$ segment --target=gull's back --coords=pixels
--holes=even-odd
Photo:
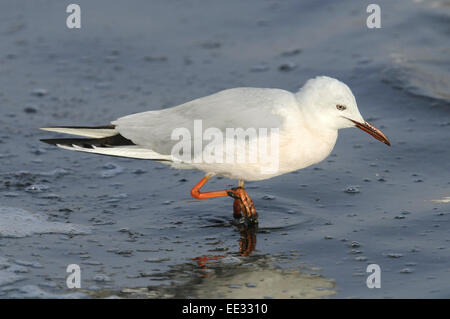
[[[262,128],[278,128],[282,130],[286,120],[286,113],[298,111],[297,99],[293,93],[279,89],[257,88],[232,88],[173,107],[162,110],[137,113],[120,118],[112,123],[117,131],[126,138],[131,140],[136,144],[147,147],[161,154],[170,155],[173,145],[178,142],[171,139],[172,132],[178,128],[185,128],[191,132],[192,141],[194,142],[194,120],[202,120],[202,132],[208,128],[218,128],[225,136],[226,128],[240,128],[244,129],[253,128],[257,129]],[[202,138],[200,135],[195,137]]]

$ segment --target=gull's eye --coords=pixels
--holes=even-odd
[[[346,109],[346,106],[342,105],[338,105],[340,104],[336,105],[336,108],[341,111],[342,111]]]

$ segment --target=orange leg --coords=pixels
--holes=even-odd
[[[243,187],[243,182],[239,182],[239,187],[226,190],[219,191],[205,192],[200,192],[200,190],[206,183],[210,179],[211,175],[206,175],[199,183],[192,188],[191,194],[194,198],[203,199],[221,197],[229,196],[235,199],[233,206],[233,214],[235,218],[241,218],[241,211],[243,212],[245,217],[252,219],[254,221],[256,221],[258,216],[254,207],[253,202]]]
[[[206,183],[210,178],[210,176],[206,175],[200,182],[191,189],[191,193],[192,197],[199,199],[203,199],[220,197],[224,197],[229,196],[227,190],[220,191],[204,192],[200,192],[200,190]]]
[[[237,208],[236,201],[237,199],[240,206],[240,210],[244,213],[245,217],[251,218],[255,221],[256,221],[258,216],[257,214],[252,200],[245,190],[245,189],[241,187],[237,187],[232,189],[227,192],[229,196],[234,198],[235,199],[234,210],[234,216],[238,215],[237,212]]]
[[[237,219],[241,218],[242,216],[241,211],[243,210],[242,203],[240,199],[235,199],[233,203],[233,217]]]

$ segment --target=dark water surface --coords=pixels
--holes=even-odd
[[[257,297],[293,298],[311,297],[445,297],[450,297],[450,253],[449,249],[450,193],[450,1],[378,1],[382,11],[382,29],[366,28],[366,1],[325,2],[313,1],[134,1],[133,5],[106,1],[78,1],[82,9],[82,29],[69,31],[65,25],[67,3],[52,1],[1,1],[0,5],[0,298],[23,297]],[[44,125],[103,125],[120,116],[141,111],[168,107],[224,89],[238,86],[273,87],[296,91],[308,78],[318,75],[334,76],[351,86],[363,116],[384,131],[393,144],[391,148],[352,128],[342,131],[332,155],[320,164],[275,179],[247,184],[261,218],[258,232],[244,231],[232,225],[232,203],[231,199],[193,200],[188,192],[202,176],[201,172],[173,170],[159,163],[103,157],[61,150],[40,143],[38,139],[55,135],[37,130]],[[74,292],[66,288],[66,266],[77,263],[82,269],[82,290]],[[381,289],[366,288],[366,266],[373,263],[380,265],[382,273]],[[212,190],[236,185],[235,181],[215,178],[208,185]],[[256,241],[256,249],[247,257],[239,251],[249,252]]]

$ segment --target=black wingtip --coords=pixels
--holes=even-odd
[[[109,147],[131,145],[136,145],[132,141],[127,139],[121,135],[118,134],[113,136],[102,138],[95,139],[83,138],[69,138],[47,139],[41,139],[42,142],[52,145],[62,145],[71,146],[75,145],[80,146],[86,148],[93,148],[94,146],[101,147]]]
[[[48,144],[53,145],[57,145],[56,140],[57,139],[40,139],[40,141],[45,143]]]
[[[43,127],[39,129],[52,128],[61,128],[80,129],[115,129],[116,126],[111,124],[110,125],[94,126],[53,126]]]

